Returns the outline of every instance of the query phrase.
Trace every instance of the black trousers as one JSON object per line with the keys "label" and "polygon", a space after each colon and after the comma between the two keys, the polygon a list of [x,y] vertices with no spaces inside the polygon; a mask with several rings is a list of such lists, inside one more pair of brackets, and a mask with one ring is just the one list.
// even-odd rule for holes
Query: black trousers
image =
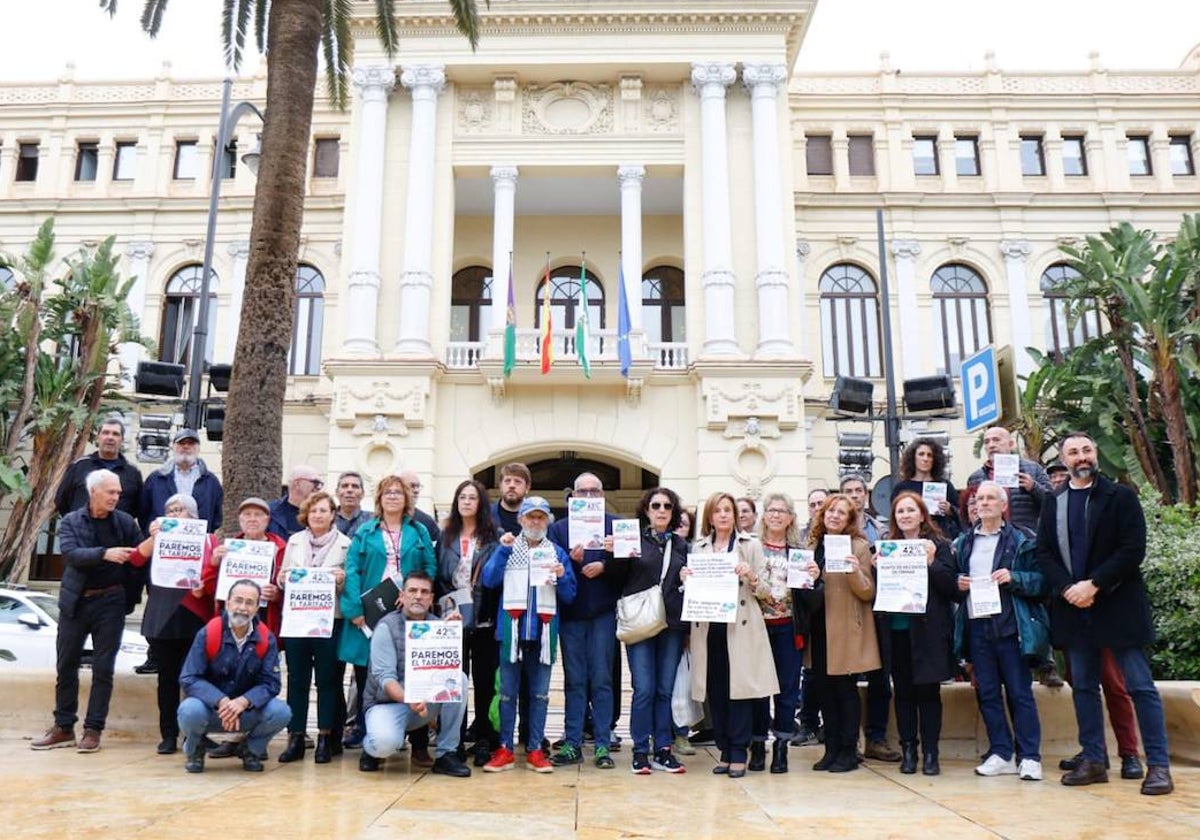
{"label": "black trousers", "polygon": [[891,669],[898,734],[901,742],[915,742],[919,738],[923,753],[937,753],[942,719],[942,708],[939,683],[913,683],[911,635],[907,630],[891,630]]}
{"label": "black trousers", "polygon": [[726,626],[711,624],[707,636],[708,660],[706,678],[706,689],[710,707],[715,743],[720,750],[722,763],[743,764],[747,762],[747,754],[752,735],[755,699],[730,699],[730,667]]}
{"label": "black trousers", "polygon": [[98,596],[80,599],[72,617],[60,616],[56,641],[56,668],[57,672],[54,717],[56,726],[71,730],[78,719],[79,691],[79,670],[87,636],[92,637],[92,680],[84,727],[96,731],[104,730],[112,694],[115,659],[119,649],[125,622],[125,592],[122,586]]}
{"label": "black trousers", "polygon": [[157,700],[160,735],[165,740],[177,739],[180,733],[177,718],[181,695],[179,680],[183,665],[194,640],[194,638],[149,639],[149,656],[158,664],[157,685]]}
{"label": "black trousers", "polygon": [[[464,664],[467,674],[472,677],[474,719],[471,725],[477,743],[484,743],[490,750],[499,745],[499,737],[490,719],[490,708],[495,696],[495,678],[499,663],[499,644],[495,638],[495,627],[466,630]],[[463,723],[465,732],[467,721],[464,714]]]}
{"label": "black trousers", "polygon": [[825,749],[828,754],[836,754],[839,750],[856,749],[861,711],[861,705],[857,689],[857,679],[855,675],[828,675],[827,640],[823,621],[814,623],[810,645],[812,690],[819,699],[819,705],[825,733]]}

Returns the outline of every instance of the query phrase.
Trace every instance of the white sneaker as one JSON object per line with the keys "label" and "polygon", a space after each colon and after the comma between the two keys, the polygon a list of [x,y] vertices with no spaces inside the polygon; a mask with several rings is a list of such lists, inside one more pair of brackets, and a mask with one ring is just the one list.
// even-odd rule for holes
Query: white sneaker
{"label": "white sneaker", "polygon": [[990,777],[1004,775],[1016,775],[1018,772],[1017,764],[1013,758],[1007,760],[1003,759],[996,754],[992,754],[981,764],[974,769],[977,775]]}
{"label": "white sneaker", "polygon": [[1038,781],[1043,780],[1043,772],[1041,762],[1033,759],[1024,759],[1020,762],[1019,769],[1019,776],[1021,780]]}

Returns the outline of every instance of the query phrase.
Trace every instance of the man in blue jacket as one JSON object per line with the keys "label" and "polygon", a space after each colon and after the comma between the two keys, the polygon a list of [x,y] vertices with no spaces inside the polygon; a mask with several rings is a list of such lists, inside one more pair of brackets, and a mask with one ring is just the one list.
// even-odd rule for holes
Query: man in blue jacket
{"label": "man in blue jacket", "polygon": [[191,774],[204,771],[204,735],[210,732],[246,732],[247,736],[242,756],[244,770],[261,773],[267,743],[290,722],[291,710],[278,696],[281,686],[278,650],[275,637],[257,618],[261,589],[252,581],[244,579],[234,583],[229,592],[224,615],[216,618],[198,632],[181,672],[180,684],[186,696],[178,708],[178,726],[185,739],[186,770]]}
{"label": "man in blue jacket", "polygon": [[200,441],[198,433],[190,429],[182,429],[176,433],[173,439],[172,459],[145,478],[139,506],[139,520],[144,531],[154,519],[163,515],[166,500],[177,493],[189,494],[196,500],[199,518],[207,521],[210,534],[219,529],[222,523],[223,489],[220,480],[209,471],[203,460],[198,457]]}
{"label": "man in blue jacket", "polygon": [[[615,765],[609,754],[614,702],[614,662],[617,658],[616,610],[619,588],[606,573],[608,564],[612,559],[612,514],[604,514],[603,542],[596,546],[572,545],[569,538],[570,520],[556,521],[549,530],[549,539],[568,553],[577,583],[575,600],[562,608],[560,634],[563,657],[565,701],[563,742],[551,760],[557,766],[581,763],[584,726],[590,703],[595,743],[594,763],[600,769],[612,769]],[[574,482],[573,498],[602,500],[605,494],[600,479],[592,473],[582,473]]]}

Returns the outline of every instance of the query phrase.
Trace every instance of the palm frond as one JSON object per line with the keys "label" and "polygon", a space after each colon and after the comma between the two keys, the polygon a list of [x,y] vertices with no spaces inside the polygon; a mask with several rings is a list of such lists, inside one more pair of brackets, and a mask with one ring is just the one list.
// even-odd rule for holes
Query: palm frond
{"label": "palm frond", "polygon": [[265,52],[267,43],[267,28],[269,4],[266,0],[262,0],[256,3],[255,12],[255,35],[257,47],[260,52]]}
{"label": "palm frond", "polygon": [[326,79],[329,98],[340,109],[345,107],[348,95],[347,82],[353,51],[351,27],[353,0],[322,0],[323,21],[321,49],[325,63]]}
{"label": "palm frond", "polygon": [[394,57],[398,49],[398,36],[395,23],[395,0],[375,0],[376,12],[376,30],[382,46],[389,58]]}
{"label": "palm frond", "polygon": [[158,33],[161,27],[162,19],[167,7],[168,0],[146,0],[141,19],[141,26],[151,37],[155,37]]}
{"label": "palm frond", "polygon": [[[480,36],[480,21],[477,0],[449,0],[457,29],[467,38],[473,50],[477,49]],[[489,9],[491,0],[485,0]]]}

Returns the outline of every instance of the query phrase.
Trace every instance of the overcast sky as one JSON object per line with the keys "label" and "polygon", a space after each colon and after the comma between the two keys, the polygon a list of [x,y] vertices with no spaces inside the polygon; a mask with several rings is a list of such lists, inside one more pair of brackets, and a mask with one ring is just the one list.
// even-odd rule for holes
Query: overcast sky
{"label": "overcast sky", "polygon": [[[1200,40],[1200,0],[841,0],[821,0],[797,64],[800,70],[876,70],[880,51],[888,50],[893,66],[903,70],[982,70],[985,51],[994,50],[1001,69],[1087,69],[1089,51],[1098,50],[1106,68],[1174,69]],[[177,0],[169,6],[160,38],[153,42],[137,28],[142,0],[121,0],[117,19],[110,21],[94,0],[0,0],[0,81],[58,78],[68,61],[75,63],[77,79],[149,78],[158,72],[164,60],[171,60],[175,78],[214,77],[223,74],[218,21],[219,0]],[[259,61],[252,53],[242,70],[253,72]]]}

